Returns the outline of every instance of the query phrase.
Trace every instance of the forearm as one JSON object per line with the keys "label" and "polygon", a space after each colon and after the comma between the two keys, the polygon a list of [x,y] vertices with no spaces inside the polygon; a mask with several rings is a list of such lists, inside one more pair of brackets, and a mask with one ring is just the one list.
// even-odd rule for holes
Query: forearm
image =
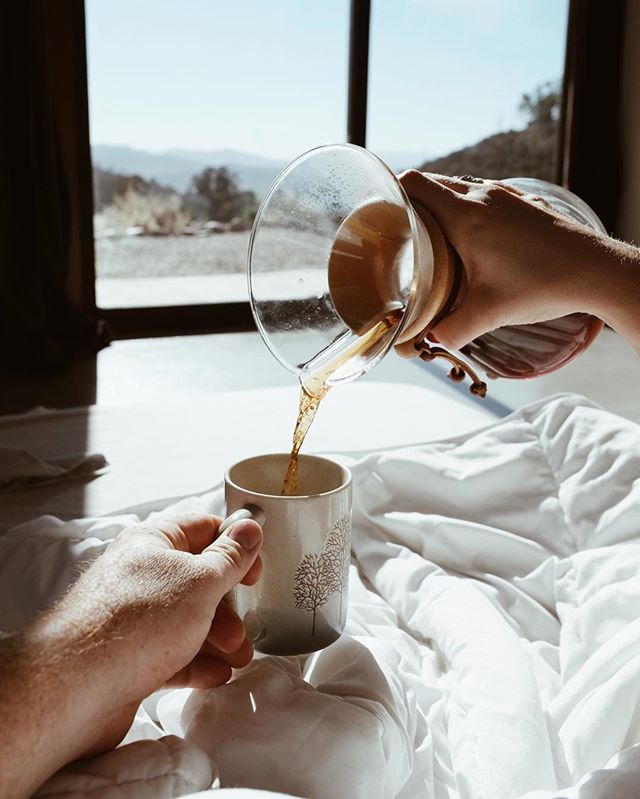
{"label": "forearm", "polygon": [[65,608],[64,604],[55,614],[45,617],[24,634],[0,641],[0,797],[29,797],[52,773],[91,749],[98,729],[104,727],[104,720],[111,710],[107,697],[105,660],[109,658],[104,646],[109,637],[97,637],[87,624],[78,624],[74,608]]}
{"label": "forearm", "polygon": [[21,635],[0,642],[0,798],[9,799],[27,797],[56,770],[80,756],[104,751],[118,744],[125,735],[143,698],[166,684],[210,689],[229,681],[233,669],[246,666],[254,653],[238,616],[221,598],[240,582],[253,585],[260,576],[262,531],[254,521],[240,522],[218,537],[218,518],[189,514],[159,520],[157,526],[139,525],[120,534],[101,557],[83,574],[59,604]]}

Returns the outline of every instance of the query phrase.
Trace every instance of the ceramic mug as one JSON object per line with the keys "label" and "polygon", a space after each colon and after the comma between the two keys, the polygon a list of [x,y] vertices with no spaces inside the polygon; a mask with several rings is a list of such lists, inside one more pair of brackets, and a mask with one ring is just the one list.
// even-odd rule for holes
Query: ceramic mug
{"label": "ceramic mug", "polygon": [[299,455],[299,495],[286,497],[280,494],[290,454],[270,454],[250,458],[236,463],[225,474],[225,493],[227,517],[223,523],[223,529],[240,518],[253,518],[263,526],[264,542],[262,552],[263,574],[255,586],[238,585],[233,593],[233,603],[257,652],[278,655],[297,655],[322,649],[337,640],[343,632],[347,611],[352,499],[351,473],[346,467],[328,458],[306,455]]}

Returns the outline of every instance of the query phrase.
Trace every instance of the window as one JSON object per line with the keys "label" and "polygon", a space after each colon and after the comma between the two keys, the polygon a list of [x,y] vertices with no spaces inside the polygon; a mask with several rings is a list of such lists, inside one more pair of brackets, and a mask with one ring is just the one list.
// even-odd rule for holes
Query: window
{"label": "window", "polygon": [[[97,223],[98,303],[96,308],[90,139],[88,121],[90,104],[93,142],[148,150],[220,148],[220,133],[234,150],[245,150],[276,163],[260,165],[273,168],[312,145],[345,137],[359,144],[366,143],[395,169],[436,161],[501,131],[526,129],[531,118],[517,113],[522,93],[532,96],[524,111],[536,109],[537,88],[561,76],[566,26],[566,67],[560,123],[560,178],[596,211],[609,230],[614,230],[623,174],[620,126],[622,65],[620,59],[627,6],[582,0],[568,0],[403,0],[397,3],[374,0],[369,48],[370,0],[327,0],[319,8],[291,0],[263,4],[257,0],[222,4],[219,0],[149,1],[60,0],[54,3],[26,3],[7,52],[13,75],[37,74],[38,80],[7,83],[12,136],[27,148],[35,147],[57,179],[54,187],[69,199],[62,215],[59,203],[53,212],[66,253],[63,290],[82,315],[107,322],[117,337],[247,329],[253,326],[241,273],[206,272],[243,288],[241,302],[227,302],[224,293],[207,281],[194,305],[184,304],[183,290],[165,264],[167,290],[158,298],[150,278],[138,277],[123,248],[159,245],[151,256],[140,259],[142,274],[155,271],[154,254],[165,259],[178,236],[165,231],[184,222],[170,185],[158,191],[166,212],[155,216],[158,207],[146,201],[147,216],[126,217],[127,202],[112,225],[106,216]],[[112,205],[116,194],[130,202],[163,184],[140,166],[121,161],[96,165],[117,173],[95,187],[99,214]],[[39,160],[29,157],[18,172],[5,170],[3,192],[11,199],[25,186],[40,185],[44,177]],[[239,118],[229,112],[242,88],[241,110],[251,110],[251,118],[231,130],[220,125]],[[30,213],[22,213],[11,231],[18,246],[34,225]],[[450,163],[445,171],[490,174],[484,162],[460,168]],[[506,148],[498,149],[500,174],[529,171],[504,164]],[[251,199],[240,184],[226,227],[237,215],[237,202]],[[196,257],[189,253],[175,259],[178,266],[195,270]],[[106,292],[106,280],[118,281],[129,297]],[[227,236],[212,225],[206,228],[207,244]],[[182,148],[169,133],[177,128],[190,136]],[[214,67],[205,52],[227,54]],[[47,120],[35,127],[25,107]],[[176,244],[186,246],[195,237],[188,229]],[[185,110],[186,97],[198,113],[195,122]],[[194,211],[196,232],[205,238],[201,220]],[[148,234],[137,222],[153,216]],[[549,115],[555,124],[558,108],[552,104]],[[370,83],[366,80],[369,50],[371,54]],[[102,250],[112,250],[111,268]],[[233,251],[244,261],[243,245]],[[365,138],[368,99],[369,138]],[[236,62],[249,65],[243,74]]]}
{"label": "window", "polygon": [[275,176],[293,157],[320,143],[346,140],[349,0],[329,0],[318,5],[285,0],[275,2],[211,0],[85,0],[90,128],[94,177],[96,282],[97,304],[100,308],[150,307],[246,301],[245,265],[249,231],[258,201]]}
{"label": "window", "polygon": [[[575,114],[566,134],[559,134],[569,0],[485,0],[404,0],[398,3],[364,0],[333,0],[316,6],[287,0],[266,4],[253,0],[232,4],[218,0],[157,0],[85,0],[89,106],[94,176],[97,304],[119,335],[213,329],[238,329],[252,324],[246,297],[245,259],[251,221],[266,187],[285,164],[311,146],[347,138],[370,147],[396,171],[413,166],[451,174],[471,173],[489,177],[529,175],[558,180],[561,159],[567,176],[568,141],[573,149],[578,134]],[[572,3],[573,54],[582,52],[575,37],[583,16]],[[570,103],[588,95],[573,84]],[[218,304],[212,325],[212,304]]]}

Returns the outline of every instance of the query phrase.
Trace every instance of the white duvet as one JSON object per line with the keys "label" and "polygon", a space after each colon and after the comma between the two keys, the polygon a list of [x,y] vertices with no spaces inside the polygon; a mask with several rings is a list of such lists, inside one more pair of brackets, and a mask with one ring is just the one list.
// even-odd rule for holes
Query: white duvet
{"label": "white duvet", "polygon": [[[259,797],[258,789],[314,799],[467,799],[629,799],[640,795],[640,527],[640,428],[575,397],[565,396],[531,405],[490,427],[459,439],[371,454],[354,462],[354,555],[347,634],[329,649],[306,658],[258,658],[228,685],[213,691],[172,691],[148,705],[158,725],[142,709],[123,747],[103,757],[58,773],[41,791],[42,796],[112,799],[174,797],[220,785],[233,797]],[[14,629],[64,588],[81,562],[94,557],[132,516],[61,523],[49,517],[16,528],[0,540],[0,629]],[[221,496],[218,492],[179,503],[185,507],[221,511]]]}

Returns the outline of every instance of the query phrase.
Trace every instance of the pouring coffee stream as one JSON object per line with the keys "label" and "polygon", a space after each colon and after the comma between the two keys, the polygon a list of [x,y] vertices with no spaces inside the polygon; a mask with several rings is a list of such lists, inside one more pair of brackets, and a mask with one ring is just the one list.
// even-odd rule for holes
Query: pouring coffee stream
{"label": "pouring coffee stream", "polygon": [[288,466],[284,479],[282,493],[285,497],[298,495],[298,454],[322,400],[327,394],[332,376],[353,359],[366,358],[369,349],[376,346],[401,320],[403,314],[398,310],[393,310],[367,330],[363,330],[356,340],[327,358],[326,353],[319,354],[323,356],[321,364],[309,369],[301,378],[301,385],[298,414],[294,430],[292,448]]}

